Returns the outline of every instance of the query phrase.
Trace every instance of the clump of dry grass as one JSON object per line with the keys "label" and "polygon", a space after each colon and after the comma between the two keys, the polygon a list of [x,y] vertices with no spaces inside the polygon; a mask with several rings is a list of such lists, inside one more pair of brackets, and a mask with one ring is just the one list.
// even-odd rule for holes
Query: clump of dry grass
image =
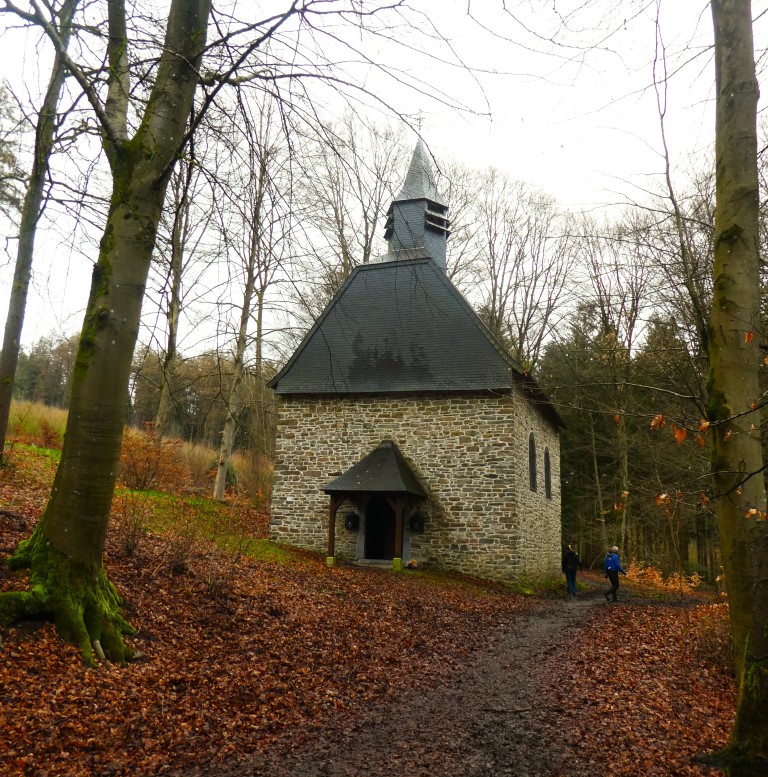
{"label": "clump of dry grass", "polygon": [[[189,492],[202,495],[212,488],[218,451],[203,445],[168,439],[157,440],[149,424],[144,430],[125,428],[120,463],[120,481],[131,489],[144,490],[156,488],[175,493]],[[67,420],[67,410],[26,401],[13,401],[11,409],[8,433],[9,443],[24,443],[56,449],[62,446]],[[230,460],[234,487],[257,507],[264,507],[270,500],[273,478],[273,465],[269,457],[262,453],[251,451],[235,451]]]}
{"label": "clump of dry grass", "polygon": [[10,439],[47,448],[60,448],[62,444],[67,420],[67,410],[27,401],[12,401],[7,434]]}
{"label": "clump of dry grass", "polygon": [[234,469],[239,487],[255,506],[260,507],[268,503],[271,497],[273,478],[273,461],[263,453],[251,451],[239,452],[232,453],[231,462]]}
{"label": "clump of dry grass", "polygon": [[188,471],[191,486],[195,491],[200,492],[212,488],[215,469],[214,464],[217,454],[213,449],[200,444],[183,442],[178,449],[178,455],[184,467]]}

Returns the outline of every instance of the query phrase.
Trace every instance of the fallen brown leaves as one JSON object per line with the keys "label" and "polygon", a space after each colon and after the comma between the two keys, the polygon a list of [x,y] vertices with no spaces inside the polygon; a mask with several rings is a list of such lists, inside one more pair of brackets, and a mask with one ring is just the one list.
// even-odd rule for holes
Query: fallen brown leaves
{"label": "fallen brown leaves", "polygon": [[174,577],[142,575],[152,564],[134,572],[128,564],[109,562],[110,574],[130,604],[128,614],[140,631],[132,642],[149,660],[123,668],[107,665],[96,671],[85,670],[75,649],[61,644],[50,625],[31,633],[22,628],[4,630],[5,648],[0,676],[0,761],[6,769],[54,774],[100,773],[150,773],[165,768],[219,760],[265,747],[287,726],[316,728],[331,711],[387,694],[403,686],[413,671],[430,677],[451,670],[463,656],[482,645],[484,626],[515,608],[510,596],[477,596],[462,590],[446,591],[382,573],[327,568],[310,559],[295,567],[243,564],[236,594],[221,604],[206,599],[195,573]]}
{"label": "fallen brown leaves", "polygon": [[[199,545],[186,574],[173,575],[164,570],[162,537],[147,537],[134,558],[123,558],[110,545],[106,560],[107,572],[125,599],[127,616],[139,631],[130,643],[148,659],[125,668],[109,665],[90,671],[83,667],[77,650],[59,640],[52,626],[0,628],[0,771],[4,774],[144,774],[219,761],[264,748],[287,727],[314,729],[333,711],[391,694],[404,687],[416,672],[423,682],[457,669],[463,659],[484,644],[486,628],[528,605],[524,600],[498,587],[446,580],[441,586],[417,574],[396,575],[386,570],[329,569],[315,555],[297,554],[290,565],[240,560],[232,594],[218,601],[206,593],[207,550]],[[1,546],[7,550],[30,532],[44,502],[21,497],[16,475],[13,483],[2,481]],[[23,581],[12,577],[0,580],[0,591],[19,587]]]}
{"label": "fallen brown leaves", "polygon": [[732,724],[735,705],[735,688],[732,676],[714,660],[722,650],[701,639],[727,615],[724,605],[681,606],[674,601],[652,602],[635,596],[617,605],[608,604],[592,609],[581,633],[569,635],[562,655],[552,670],[557,679],[551,691],[556,705],[563,710],[563,723],[570,731],[568,739],[577,761],[594,764],[595,772],[616,775],[697,775],[715,773],[691,762],[698,755],[724,747]]}
{"label": "fallen brown leaves", "polygon": [[[327,567],[310,554],[296,554],[288,565],[240,559],[227,597],[212,597],[206,584],[214,551],[198,544],[184,574],[172,575],[162,563],[167,550],[162,536],[148,536],[132,558],[123,557],[116,542],[107,547],[106,569],[126,601],[126,614],[139,631],[131,642],[147,659],[124,668],[105,665],[94,671],[84,668],[76,649],[60,641],[51,625],[24,625],[0,630],[0,774],[150,774],[226,764],[273,746],[289,730],[294,743],[318,733],[342,712],[397,695],[417,680],[421,686],[450,678],[487,644],[497,625],[510,623],[535,604],[493,584],[380,570]],[[684,609],[632,604],[584,609],[589,617],[577,633],[563,635],[562,649],[551,651],[550,688],[542,688],[542,708],[558,716],[578,762],[617,774],[700,774],[689,763],[692,754],[724,744],[733,708],[733,689],[727,676],[703,663],[690,647],[696,615]],[[2,562],[9,549],[30,532],[44,503],[53,468],[41,458],[36,475],[20,460],[17,472],[0,471],[0,591],[21,586],[24,581],[8,575]],[[263,526],[263,516],[253,516],[254,525]]]}

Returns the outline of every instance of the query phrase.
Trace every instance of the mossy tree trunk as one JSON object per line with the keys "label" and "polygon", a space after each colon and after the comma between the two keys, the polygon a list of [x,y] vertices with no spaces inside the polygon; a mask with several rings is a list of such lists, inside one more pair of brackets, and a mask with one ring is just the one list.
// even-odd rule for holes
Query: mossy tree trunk
{"label": "mossy tree trunk", "polygon": [[714,25],[717,101],[716,136],[716,188],[714,285],[709,344],[710,368],[709,392],[713,483],[717,498],[717,513],[730,610],[739,688],[736,720],[725,756],[729,775],[768,775],[768,529],[760,432],[760,413],[755,409],[760,399],[759,372],[762,363],[759,345],[762,341],[760,305],[756,115],[758,93],[753,50],[751,3],[745,0],[711,0]]}
{"label": "mossy tree trunk", "polygon": [[[27,299],[32,270],[37,223],[41,217],[46,178],[55,138],[57,122],[57,108],[66,73],[62,55],[57,53],[48,86],[37,119],[35,143],[32,164],[20,215],[17,253],[0,358],[0,455],[4,449],[19,353]],[[72,22],[79,0],[65,0],[58,15],[56,26],[62,47],[66,51],[72,31]]]}
{"label": "mossy tree trunk", "polygon": [[52,615],[63,636],[79,645],[87,662],[93,662],[92,645],[109,659],[121,661],[131,654],[122,637],[130,628],[120,614],[119,598],[103,571],[102,560],[121,444],[131,362],[139,327],[141,307],[167,182],[184,139],[185,125],[191,109],[197,80],[197,70],[205,42],[210,0],[173,0],[169,14],[163,51],[157,70],[157,79],[134,137],[128,138],[128,45],[124,0],[109,0],[109,88],[104,106],[74,63],[69,63],[100,120],[113,180],[109,212],[96,263],[72,379],[72,392],[63,451],[48,504],[34,533],[16,549],[10,564],[30,569],[30,591],[0,596],[0,618],[6,621],[21,617]]}

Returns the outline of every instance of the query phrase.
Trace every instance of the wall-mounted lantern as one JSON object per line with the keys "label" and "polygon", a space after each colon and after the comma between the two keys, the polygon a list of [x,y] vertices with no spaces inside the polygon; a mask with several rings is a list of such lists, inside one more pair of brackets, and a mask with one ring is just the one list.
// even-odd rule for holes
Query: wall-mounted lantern
{"label": "wall-mounted lantern", "polygon": [[358,531],[360,523],[360,517],[355,511],[350,511],[345,514],[344,519],[344,525],[346,530],[353,531]]}
{"label": "wall-mounted lantern", "polygon": [[425,528],[425,524],[426,516],[421,512],[417,512],[412,514],[410,519],[409,526],[411,532],[416,533],[423,533]]}

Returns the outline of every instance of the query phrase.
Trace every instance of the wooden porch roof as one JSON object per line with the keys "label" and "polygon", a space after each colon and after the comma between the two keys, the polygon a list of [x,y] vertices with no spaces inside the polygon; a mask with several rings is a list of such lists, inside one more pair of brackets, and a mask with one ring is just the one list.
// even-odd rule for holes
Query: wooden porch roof
{"label": "wooden porch roof", "polygon": [[364,492],[373,493],[406,494],[425,499],[427,494],[418,477],[406,460],[396,444],[390,440],[384,440],[369,454],[342,474],[322,487],[323,491],[330,495],[345,493],[357,493]]}

